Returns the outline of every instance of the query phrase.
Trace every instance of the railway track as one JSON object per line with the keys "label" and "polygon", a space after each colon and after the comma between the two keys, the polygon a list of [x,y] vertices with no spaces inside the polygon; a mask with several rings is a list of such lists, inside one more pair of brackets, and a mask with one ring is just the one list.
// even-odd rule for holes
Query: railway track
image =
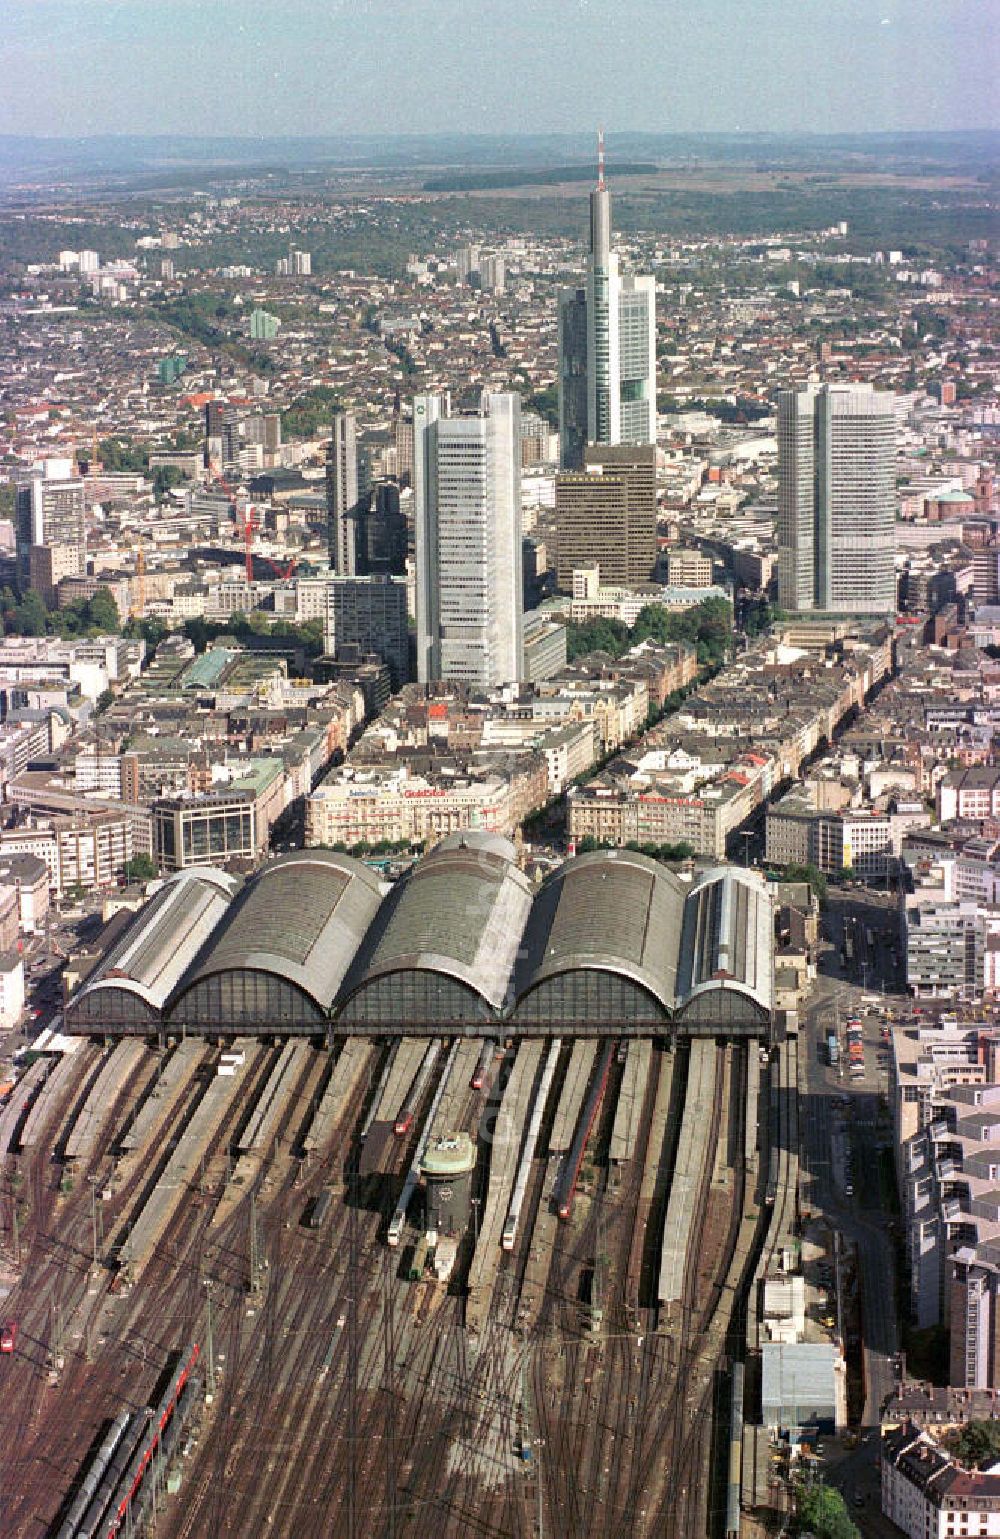
{"label": "railway track", "polygon": [[[23,1305],[30,1334],[48,1346],[46,1315],[56,1297],[77,1319],[112,1321],[96,1374],[75,1350],[69,1355],[59,1394],[70,1394],[80,1422],[71,1429],[69,1409],[54,1425],[67,1450],[55,1480],[67,1491],[98,1425],[128,1402],[144,1403],[177,1340],[204,1340],[206,1279],[211,1280],[220,1381],[214,1404],[191,1422],[197,1449],[181,1494],[160,1511],[158,1530],[166,1539],[285,1532],[302,1539],[428,1539],[533,1539],[538,1525],[567,1539],[658,1534],[683,1539],[705,1532],[703,1464],[712,1408],[711,1354],[732,1292],[732,1264],[742,1216],[744,1163],[735,1159],[727,1209],[713,1186],[713,1159],[727,1105],[731,1147],[743,1150],[741,1050],[735,1051],[727,1097],[723,1050],[715,1055],[715,1093],[694,1210],[713,1215],[703,1233],[693,1226],[684,1259],[683,1296],[674,1331],[659,1330],[647,1287],[671,1174],[667,1168],[644,1244],[636,1239],[649,1201],[645,1162],[671,1158],[668,1132],[653,1150],[654,1107],[665,1105],[658,1051],[646,1083],[632,1158],[614,1180],[607,1160],[617,1098],[606,1095],[587,1150],[587,1178],[570,1219],[556,1224],[538,1309],[528,1333],[519,1331],[519,1292],[543,1194],[544,1156],[531,1165],[516,1249],[497,1253],[497,1281],[477,1340],[467,1337],[460,1293],[429,1282],[401,1285],[398,1251],[387,1250],[384,1237],[406,1151],[400,1138],[386,1141],[370,1187],[334,1204],[322,1233],[301,1227],[300,1216],[342,1163],[363,1113],[366,1091],[360,1085],[325,1156],[301,1167],[280,1144],[255,1183],[261,1246],[269,1261],[256,1312],[248,1315],[249,1202],[213,1222],[226,1148],[246,1112],[250,1088],[229,1111],[197,1184],[181,1201],[137,1288],[115,1301],[89,1291],[90,1194],[85,1184],[61,1198],[41,1161],[30,1169],[32,1220],[25,1237],[47,1292]],[[40,1480],[36,1416],[47,1394],[44,1367],[21,1405],[0,1416],[5,1435],[23,1432],[26,1492],[16,1518],[29,1521]],[[475,1122],[483,1097],[471,1090],[454,1101],[461,1123]],[[45,1240],[58,1206],[60,1252]],[[115,1193],[115,1209],[126,1212],[132,1187]],[[292,1105],[289,1120],[302,1124],[305,1096]],[[587,1317],[596,1305],[604,1314],[592,1332]],[[530,1463],[519,1456],[523,1442],[533,1445]],[[673,1109],[684,1089],[679,1073]]]}

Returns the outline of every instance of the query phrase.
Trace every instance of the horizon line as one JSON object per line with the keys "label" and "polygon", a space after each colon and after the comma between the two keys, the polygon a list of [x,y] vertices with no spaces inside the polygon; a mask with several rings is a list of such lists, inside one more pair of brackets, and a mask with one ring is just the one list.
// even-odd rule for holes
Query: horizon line
{"label": "horizon line", "polygon": [[[182,130],[109,130],[80,134],[70,132],[26,132],[0,129],[0,139],[35,141],[57,139],[85,143],[95,139],[188,139],[199,144],[221,139],[250,143],[264,141],[292,143],[313,140],[348,142],[362,140],[417,140],[443,137],[473,140],[560,138],[589,138],[592,147],[593,127],[576,129],[521,129],[485,131],[447,128],[412,131],[346,131],[334,129],[305,133],[241,133],[222,130],[198,134]],[[794,139],[799,140],[935,136],[940,137],[958,137],[984,134],[1000,136],[1000,124],[960,128],[893,128],[809,130],[740,129],[665,129],[623,128],[606,131],[607,137],[685,138]]]}

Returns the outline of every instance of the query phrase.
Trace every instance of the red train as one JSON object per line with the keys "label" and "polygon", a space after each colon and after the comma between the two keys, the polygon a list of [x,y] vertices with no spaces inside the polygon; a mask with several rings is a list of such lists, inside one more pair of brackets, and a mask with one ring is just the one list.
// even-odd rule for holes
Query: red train
{"label": "red train", "polygon": [[394,1124],[394,1131],[396,1135],[402,1137],[409,1133],[413,1125],[414,1119],[414,1115],[412,1111],[404,1109]]}
{"label": "red train", "polygon": [[112,1499],[112,1503],[101,1522],[100,1532],[107,1539],[115,1539],[125,1525],[128,1512],[137,1494],[163,1434],[175,1410],[200,1355],[200,1346],[195,1342],[183,1355],[174,1375],[163,1394],[150,1419],[147,1434]]}
{"label": "red train", "polygon": [[489,1068],[493,1055],[493,1042],[488,1040],[484,1044],[471,1080],[471,1088],[478,1090],[484,1087]]}
{"label": "red train", "polygon": [[7,1321],[0,1333],[0,1353],[11,1354],[15,1351],[17,1330],[17,1321]]}

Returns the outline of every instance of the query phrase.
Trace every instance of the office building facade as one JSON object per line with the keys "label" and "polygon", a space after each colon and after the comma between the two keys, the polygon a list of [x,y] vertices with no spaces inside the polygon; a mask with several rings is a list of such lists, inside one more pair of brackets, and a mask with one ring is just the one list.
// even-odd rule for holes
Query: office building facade
{"label": "office building facade", "polygon": [[572,592],[575,569],[599,565],[603,583],[631,587],[649,582],[656,559],[656,516],[655,449],[652,445],[590,445],[584,451],[585,469],[580,472],[563,472],[556,477],[557,583],[562,591]]}
{"label": "office building facade", "polygon": [[414,460],[418,679],[423,683],[447,678],[483,688],[520,679],[523,670],[521,493],[520,486],[520,397],[512,393],[484,393],[479,414],[452,417],[447,396],[419,396],[414,402]]}
{"label": "office building facade", "polygon": [[895,419],[892,395],[862,385],[811,385],[801,390],[780,392],[778,408],[779,490],[778,501],[779,603],[787,612],[880,615],[895,611]]}
{"label": "office building facade", "polygon": [[333,415],[331,436],[326,455],[326,486],[329,554],[332,570],[343,577],[357,575],[357,519],[359,498],[356,423],[353,412],[337,411]]}
{"label": "office building facade", "polygon": [[585,285],[561,290],[558,303],[560,464],[565,469],[582,469],[586,444],[655,444],[656,412],[655,281],[650,275],[621,275],[618,256],[611,248],[610,196],[604,179],[603,136],[599,145],[598,184],[590,198],[590,244]]}
{"label": "office building facade", "polygon": [[351,647],[363,656],[377,655],[389,668],[394,690],[409,680],[407,596],[405,578],[381,575],[332,578],[327,588],[327,604],[324,629],[325,652],[338,659]]}
{"label": "office building facade", "polygon": [[406,520],[401,510],[398,484],[389,481],[375,483],[370,490],[365,510],[359,524],[359,569],[365,575],[403,576],[406,570],[407,538]]}
{"label": "office building facade", "polygon": [[83,575],[86,571],[85,493],[83,479],[72,474],[72,462],[68,460],[48,460],[40,473],[17,485],[15,492],[16,575],[19,587],[25,592],[31,583],[32,549],[40,547],[58,548],[59,554],[56,563],[62,576]]}

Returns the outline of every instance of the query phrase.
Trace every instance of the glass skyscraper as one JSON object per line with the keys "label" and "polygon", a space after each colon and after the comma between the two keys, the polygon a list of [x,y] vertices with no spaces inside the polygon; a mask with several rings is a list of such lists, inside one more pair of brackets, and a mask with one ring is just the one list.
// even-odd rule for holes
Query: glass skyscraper
{"label": "glass skyscraper", "polygon": [[779,604],[791,613],[887,615],[895,610],[895,415],[892,395],[869,386],[824,384],[780,392],[778,406],[779,491],[778,502]]}
{"label": "glass skyscraper", "polygon": [[521,488],[520,484],[520,397],[513,393],[484,393],[479,414],[452,417],[447,396],[418,396],[414,403],[414,457],[417,654],[418,681],[453,680],[481,687],[516,681],[523,675]]}
{"label": "glass skyscraper", "polygon": [[655,283],[651,276],[621,275],[617,254],[611,250],[610,197],[604,177],[603,135],[599,141],[598,183],[590,198],[590,248],[584,287],[563,289],[559,296],[559,382],[560,462],[563,469],[581,469],[586,444],[655,444],[656,412]]}

